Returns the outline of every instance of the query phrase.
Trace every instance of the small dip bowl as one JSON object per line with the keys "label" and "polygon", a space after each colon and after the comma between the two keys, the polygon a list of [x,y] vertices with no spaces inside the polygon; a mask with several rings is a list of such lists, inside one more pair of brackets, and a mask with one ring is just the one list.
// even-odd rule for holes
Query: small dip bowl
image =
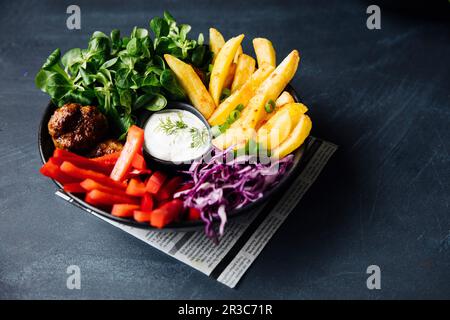
{"label": "small dip bowl", "polygon": [[181,110],[186,111],[190,113],[201,121],[205,126],[208,131],[208,139],[209,147],[205,148],[205,152],[198,156],[197,157],[180,162],[181,161],[172,161],[164,159],[161,159],[151,154],[148,149],[144,140],[144,146],[143,148],[145,156],[159,167],[167,169],[177,169],[181,170],[188,169],[193,161],[200,158],[211,150],[211,141],[212,137],[211,128],[209,124],[203,115],[194,107],[186,103],[180,102],[175,102],[169,101],[167,106],[160,111],[154,112],[146,112],[140,117],[139,125],[145,130],[148,122],[153,115],[157,113],[162,113],[167,112],[171,110]]}

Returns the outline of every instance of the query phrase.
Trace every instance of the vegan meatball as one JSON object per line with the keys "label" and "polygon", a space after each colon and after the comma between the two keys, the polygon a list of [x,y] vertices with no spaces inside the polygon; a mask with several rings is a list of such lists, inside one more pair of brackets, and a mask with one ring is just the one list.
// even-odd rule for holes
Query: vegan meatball
{"label": "vegan meatball", "polygon": [[108,139],[108,140],[101,142],[96,146],[89,152],[88,157],[94,158],[95,157],[101,157],[101,156],[113,153],[120,151],[122,151],[123,147],[123,144],[119,141],[112,139]]}
{"label": "vegan meatball", "polygon": [[75,152],[85,153],[98,144],[98,142],[103,140],[108,131],[108,123],[106,117],[94,106],[84,106],[74,103],[68,103],[56,110],[50,119],[48,126],[49,133],[53,140],[55,147],[68,150]]}

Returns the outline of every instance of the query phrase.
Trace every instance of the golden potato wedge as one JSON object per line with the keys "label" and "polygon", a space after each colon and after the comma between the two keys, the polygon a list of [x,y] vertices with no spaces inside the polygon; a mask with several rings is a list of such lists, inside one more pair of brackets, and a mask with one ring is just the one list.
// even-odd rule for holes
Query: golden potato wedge
{"label": "golden potato wedge", "polygon": [[225,79],[224,85],[223,87],[231,90],[231,86],[234,80],[236,70],[237,66],[236,63],[233,62],[230,66],[227,76]]}
{"label": "golden potato wedge", "polygon": [[209,31],[209,45],[210,49],[213,54],[213,64],[215,60],[221,48],[222,48],[225,43],[224,37],[222,35],[218,30],[214,28],[210,28]]}
{"label": "golden potato wedge", "polygon": [[196,108],[207,118],[212,114],[215,108],[215,105],[208,91],[197,74],[191,66],[178,59],[175,57],[165,53],[164,57],[167,63],[171,69],[175,74],[180,84],[186,92],[192,104]]}
{"label": "golden potato wedge", "polygon": [[295,127],[286,140],[281,143],[278,147],[274,148],[271,152],[271,156],[280,159],[284,157],[292,152],[302,145],[305,140],[309,135],[312,127],[312,123],[310,118],[306,115],[303,114]]}
{"label": "golden potato wedge", "polygon": [[231,86],[231,92],[233,92],[239,89],[251,76],[254,73],[256,65],[256,61],[252,57],[245,54],[241,54],[238,60],[234,77],[234,79]]}
{"label": "golden potato wedge", "polygon": [[224,87],[225,78],[227,77],[230,66],[237,51],[245,35],[238,35],[240,36],[234,37],[227,41],[219,52],[213,66],[211,73],[209,87],[209,91],[213,100],[216,105],[219,105],[219,102],[223,87]]}
{"label": "golden potato wedge", "polygon": [[258,66],[259,67],[260,67],[265,63],[267,63],[275,67],[276,65],[276,54],[274,48],[272,44],[268,39],[262,38],[254,38],[253,41],[254,50],[257,58]]}
{"label": "golden potato wedge", "polygon": [[292,96],[289,92],[285,91],[277,98],[277,99],[275,102],[277,108],[279,108],[284,105],[288,103],[292,103],[296,101],[294,99]]}
{"label": "golden potato wedge", "polygon": [[257,133],[257,141],[265,146],[269,150],[274,148],[281,144],[289,135],[292,130],[298,122],[302,114],[302,108],[297,104],[293,103],[287,105],[278,111],[272,116],[268,122],[261,126]]}
{"label": "golden potato wedge", "polygon": [[289,106],[292,104],[296,105],[299,108],[300,112],[304,114],[305,113],[308,111],[308,108],[304,105],[305,104],[292,102],[293,103],[288,103],[283,105],[280,107],[276,106],[274,112],[268,113],[266,113],[264,117],[261,121],[259,125],[261,127],[271,119],[276,113]]}
{"label": "golden potato wedge", "polygon": [[270,100],[275,101],[293,77],[298,67],[300,59],[299,54],[297,50],[293,50],[277,67],[272,73],[260,86],[257,90],[254,97],[249,102],[247,106],[243,111],[242,116],[242,126],[245,127],[256,128],[265,115],[265,104]]}
{"label": "golden potato wedge", "polygon": [[232,145],[237,147],[243,145],[247,140],[256,138],[256,132],[251,128],[245,128],[237,127],[235,128],[229,128],[225,133],[220,135],[212,140],[212,144],[219,149],[224,150]]}
{"label": "golden potato wedge", "polygon": [[233,62],[237,64],[239,58],[243,53],[242,45],[241,44],[238,48],[238,49],[234,57]]}
{"label": "golden potato wedge", "polygon": [[[240,104],[246,106],[250,99],[251,99],[262,82],[273,72],[274,68],[269,65],[264,65],[262,68],[258,69],[242,87],[238,90],[233,93],[220,104],[208,120],[211,126],[223,124],[227,119],[228,115]],[[234,123],[236,123],[235,127],[237,126],[237,122],[241,119],[239,119]]]}

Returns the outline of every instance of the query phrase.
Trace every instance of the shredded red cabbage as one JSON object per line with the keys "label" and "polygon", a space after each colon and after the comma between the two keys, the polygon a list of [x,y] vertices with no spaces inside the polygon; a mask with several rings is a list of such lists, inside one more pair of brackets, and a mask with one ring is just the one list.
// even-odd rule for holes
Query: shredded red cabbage
{"label": "shredded red cabbage", "polygon": [[228,213],[240,208],[247,204],[255,201],[262,197],[264,192],[278,183],[281,177],[292,163],[293,155],[289,155],[280,160],[273,161],[266,164],[257,161],[257,156],[242,155],[235,158],[232,148],[223,151],[216,149],[212,150],[212,157],[208,160],[203,159],[193,162],[187,173],[193,183],[193,187],[173,195],[182,199],[186,207],[195,207],[201,211],[201,218],[205,223],[205,232],[207,236],[216,240],[223,235]]}

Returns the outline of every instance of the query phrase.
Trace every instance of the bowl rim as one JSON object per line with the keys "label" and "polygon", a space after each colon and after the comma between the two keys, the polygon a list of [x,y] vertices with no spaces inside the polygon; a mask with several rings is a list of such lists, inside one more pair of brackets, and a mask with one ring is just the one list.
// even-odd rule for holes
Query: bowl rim
{"label": "bowl rim", "polygon": [[[117,217],[103,210],[89,204],[75,194],[63,190],[62,184],[55,180],[51,179],[62,193],[66,194],[73,201],[84,210],[88,210],[94,213],[113,221],[128,225],[133,227],[146,229],[154,231],[187,231],[204,227],[204,222],[201,220],[189,220],[172,223],[161,229],[156,228],[147,223],[140,223],[135,220]],[[307,151],[309,146],[310,136],[308,137],[300,148],[295,151],[295,156],[298,156],[299,158],[293,167],[288,171],[289,173],[285,176],[271,189],[266,192],[261,198],[227,214],[227,219],[233,219],[239,217],[255,208],[263,205],[277,193],[284,189],[293,178],[296,177],[299,171],[303,166],[304,160],[304,156]],[[48,121],[51,115],[51,110],[56,107],[51,100],[50,100],[41,118],[40,124],[38,128],[38,144],[40,156],[42,164],[46,164],[47,160],[43,148],[43,135],[49,135],[47,127]],[[283,91],[288,91],[292,96],[296,102],[300,101],[294,88],[289,83]],[[189,105],[193,108],[189,103],[183,103]]]}

